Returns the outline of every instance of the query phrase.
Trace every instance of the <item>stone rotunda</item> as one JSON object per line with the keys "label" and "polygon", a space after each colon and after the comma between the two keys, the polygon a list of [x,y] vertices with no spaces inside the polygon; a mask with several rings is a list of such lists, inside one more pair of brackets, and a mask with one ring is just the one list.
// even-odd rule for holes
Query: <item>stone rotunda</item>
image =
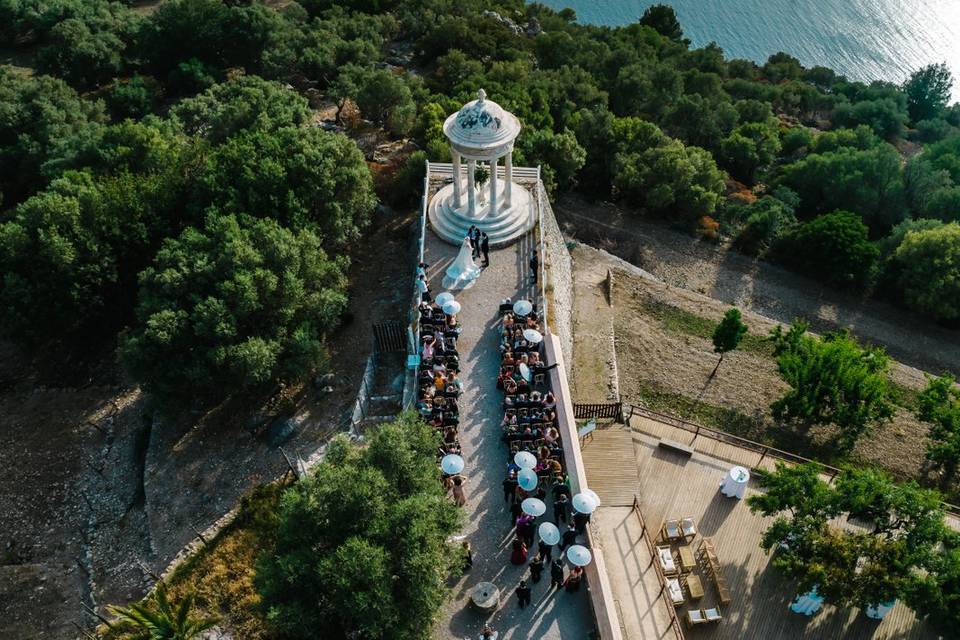
{"label": "stone rotunda", "polygon": [[[485,92],[481,89],[476,100],[467,103],[456,113],[449,116],[444,123],[444,132],[450,142],[454,180],[435,193],[429,205],[429,217],[434,230],[442,239],[455,244],[461,243],[469,227],[475,225],[489,236],[491,246],[503,246],[522,236],[534,226],[536,219],[532,194],[523,187],[513,182],[512,150],[521,128],[520,120],[486,97]],[[488,163],[486,184],[476,184],[477,162]],[[499,166],[500,157],[504,159],[503,171]]]}

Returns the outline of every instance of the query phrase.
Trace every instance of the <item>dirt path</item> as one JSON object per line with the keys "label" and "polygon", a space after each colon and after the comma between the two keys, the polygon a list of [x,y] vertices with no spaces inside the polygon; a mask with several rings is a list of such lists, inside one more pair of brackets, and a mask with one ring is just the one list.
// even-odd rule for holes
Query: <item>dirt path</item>
{"label": "dirt path", "polygon": [[960,375],[960,331],[950,331],[916,315],[874,300],[864,300],[828,289],[813,281],[770,264],[725,250],[654,222],[636,218],[608,203],[590,203],[575,195],[562,198],[553,206],[564,232],[582,241],[610,252],[648,271],[664,282],[752,311],[782,323],[792,322],[796,318],[807,318],[814,331],[821,332],[847,326],[862,340],[884,346],[897,361],[931,372],[951,371]]}
{"label": "dirt path", "polygon": [[573,395],[577,402],[597,403],[613,400],[619,397],[617,363],[613,337],[614,312],[609,303],[607,287],[607,265],[593,259],[592,251],[584,247],[576,247],[570,252],[574,262],[573,276],[574,296],[573,320],[574,332],[574,357],[570,379]]}

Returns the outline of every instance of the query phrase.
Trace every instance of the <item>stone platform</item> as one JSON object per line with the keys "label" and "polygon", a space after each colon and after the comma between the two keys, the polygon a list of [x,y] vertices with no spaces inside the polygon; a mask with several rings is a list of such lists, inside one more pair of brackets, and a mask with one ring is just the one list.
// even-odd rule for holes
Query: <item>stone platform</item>
{"label": "stone platform", "polygon": [[474,225],[488,234],[491,248],[506,246],[518,239],[535,226],[537,219],[534,198],[528,190],[514,182],[512,186],[512,200],[510,208],[503,206],[506,182],[498,177],[496,181],[498,210],[492,212],[487,201],[481,202],[480,197],[489,195],[489,186],[475,190],[476,204],[476,213],[472,216],[468,213],[467,196],[467,189],[463,188],[460,208],[453,205],[453,183],[446,184],[431,199],[428,210],[429,219],[434,232],[444,240],[458,246],[462,241],[469,227]]}

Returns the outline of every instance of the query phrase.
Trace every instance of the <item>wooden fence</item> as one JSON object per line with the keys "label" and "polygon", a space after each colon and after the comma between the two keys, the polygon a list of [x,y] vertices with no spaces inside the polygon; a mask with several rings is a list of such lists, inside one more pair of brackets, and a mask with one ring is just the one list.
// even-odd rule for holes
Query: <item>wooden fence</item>
{"label": "wooden fence", "polygon": [[372,326],[375,352],[379,353],[397,351],[403,351],[407,349],[407,330],[405,326],[398,321],[386,321],[388,322],[374,323]]}
{"label": "wooden fence", "polygon": [[[654,566],[660,587],[659,597],[663,600],[670,617],[670,626],[677,640],[685,640],[684,632],[668,589],[666,577],[660,565],[656,548],[641,510],[638,498],[634,495],[633,512],[640,522],[642,536],[651,558],[651,565]],[[658,532],[654,532],[655,537]]]}
{"label": "wooden fence", "polygon": [[574,403],[574,415],[575,419],[589,419],[593,418],[600,419],[612,419],[623,424],[623,403],[617,403],[588,404],[580,403]]}

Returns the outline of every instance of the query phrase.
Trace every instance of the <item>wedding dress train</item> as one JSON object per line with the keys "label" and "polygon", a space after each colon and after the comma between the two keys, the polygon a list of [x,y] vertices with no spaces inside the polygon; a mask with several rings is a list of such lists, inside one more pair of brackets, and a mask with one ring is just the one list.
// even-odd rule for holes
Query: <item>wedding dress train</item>
{"label": "wedding dress train", "polygon": [[482,270],[474,263],[472,256],[473,251],[468,237],[464,237],[460,250],[454,262],[447,269],[445,273],[446,277],[443,283],[444,288],[449,289],[462,289],[472,285]]}

